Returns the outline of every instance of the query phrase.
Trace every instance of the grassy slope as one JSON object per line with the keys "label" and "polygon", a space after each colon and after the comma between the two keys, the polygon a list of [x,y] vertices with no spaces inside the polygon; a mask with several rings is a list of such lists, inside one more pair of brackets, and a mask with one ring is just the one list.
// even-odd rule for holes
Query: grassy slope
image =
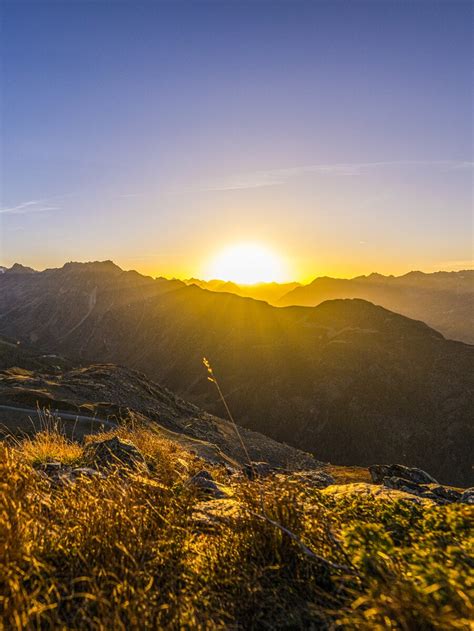
{"label": "grassy slope", "polygon": [[[472,507],[461,505],[437,507],[359,497],[332,497],[296,481],[274,478],[253,482],[240,478],[229,478],[222,468],[209,466],[194,455],[144,429],[121,429],[118,433],[132,440],[147,458],[150,474],[140,474],[119,470],[102,479],[80,479],[76,483],[53,487],[32,468],[37,462],[54,460],[82,463],[83,449],[52,432],[40,434],[10,447],[0,446],[0,628],[130,629],[181,628],[265,628],[450,629],[467,629],[472,615],[468,599],[474,585],[469,570],[470,521]],[[204,529],[193,516],[196,510],[221,504],[205,502],[184,481],[204,467],[231,489],[234,501],[226,519]],[[327,563],[307,555],[296,541],[262,518],[261,496],[266,514],[289,530]],[[330,564],[345,566],[347,570],[334,568]]]}

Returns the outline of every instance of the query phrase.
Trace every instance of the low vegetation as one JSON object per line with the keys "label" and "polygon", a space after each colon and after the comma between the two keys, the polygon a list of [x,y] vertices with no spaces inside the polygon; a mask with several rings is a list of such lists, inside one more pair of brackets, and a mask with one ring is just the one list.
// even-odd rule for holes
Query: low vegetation
{"label": "low vegetation", "polygon": [[[55,483],[41,472],[41,463],[53,460],[84,466],[82,446],[68,441],[54,428],[23,442],[0,446],[0,629],[48,628],[77,629],[220,629],[310,628],[379,629],[469,629],[472,621],[472,507],[459,504],[440,506],[362,497],[328,495],[308,485],[279,475],[251,481],[240,475],[231,475],[222,467],[213,467],[146,428],[118,429],[119,437],[131,440],[146,458],[147,468],[134,471],[118,466],[102,475],[78,477],[75,481]],[[229,489],[229,500],[207,500],[187,480],[204,468]],[[222,508],[223,519],[204,518],[209,507]]]}

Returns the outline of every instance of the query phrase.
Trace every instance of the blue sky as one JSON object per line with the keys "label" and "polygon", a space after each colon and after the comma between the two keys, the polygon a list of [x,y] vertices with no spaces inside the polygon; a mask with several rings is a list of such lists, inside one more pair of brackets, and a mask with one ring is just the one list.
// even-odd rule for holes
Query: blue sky
{"label": "blue sky", "polygon": [[2,2],[0,264],[10,264],[17,260],[41,269],[71,260],[112,259],[127,268],[170,276],[200,275],[213,252],[238,241],[253,241],[265,244],[286,258],[289,275],[302,279],[325,273],[340,276],[371,272],[400,273],[415,268],[428,271],[469,266],[472,255],[472,6],[470,2],[393,1],[292,1],[196,2]]}

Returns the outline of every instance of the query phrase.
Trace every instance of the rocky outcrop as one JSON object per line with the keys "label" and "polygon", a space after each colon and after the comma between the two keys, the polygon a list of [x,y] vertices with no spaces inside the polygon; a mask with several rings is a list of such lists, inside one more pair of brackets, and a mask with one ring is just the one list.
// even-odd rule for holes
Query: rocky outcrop
{"label": "rocky outcrop", "polygon": [[[408,467],[399,464],[381,465],[377,464],[368,467],[372,480],[376,484],[380,484],[385,488],[398,491],[422,498],[429,499],[439,504],[446,504],[456,502],[463,502],[464,495],[462,491],[448,486],[441,485],[429,474],[421,469]],[[467,501],[471,497],[468,488],[465,492]]]}
{"label": "rocky outcrop", "polygon": [[[55,355],[44,357],[35,349],[0,337],[0,431],[23,434],[32,431],[31,417],[39,427],[38,409],[55,411],[49,415],[58,421],[68,438],[81,441],[86,435],[111,429],[122,421],[152,423],[154,428],[163,438],[171,440],[212,464],[223,464],[239,471],[247,459],[236,437],[235,428],[229,421],[213,416],[181,399],[165,388],[148,380],[143,374],[123,367],[109,364],[97,364],[73,368]],[[241,427],[240,431],[250,456],[261,472],[265,468],[312,469],[321,465],[312,455],[258,433]]]}
{"label": "rocky outcrop", "polygon": [[440,504],[456,502],[460,501],[462,493],[454,489],[435,484],[419,484],[405,480],[401,478],[393,476],[394,477],[387,477],[383,479],[383,486],[391,489],[395,489],[421,497],[431,499]]}
{"label": "rocky outcrop", "polygon": [[84,460],[92,464],[98,468],[108,468],[114,466],[119,466],[131,469],[146,469],[147,467],[145,459],[139,450],[131,442],[115,437],[87,444],[84,451]]}
{"label": "rocky outcrop", "polygon": [[404,480],[418,484],[423,484],[438,483],[431,475],[421,469],[397,464],[384,465],[376,464],[368,467],[371,476],[374,483],[382,483],[385,477],[398,477]]}

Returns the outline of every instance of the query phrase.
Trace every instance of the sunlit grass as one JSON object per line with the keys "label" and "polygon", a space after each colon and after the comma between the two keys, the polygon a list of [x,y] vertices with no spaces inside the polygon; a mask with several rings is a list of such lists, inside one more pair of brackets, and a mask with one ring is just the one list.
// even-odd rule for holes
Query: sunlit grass
{"label": "sunlit grass", "polygon": [[[103,478],[79,478],[74,484],[52,485],[32,467],[47,453],[68,464],[74,452],[80,465],[80,447],[51,432],[11,447],[0,446],[0,628],[107,629],[331,628],[360,629],[469,629],[472,613],[471,525],[472,507],[461,505],[422,507],[409,503],[375,500],[371,498],[327,496],[299,482],[269,478],[257,483],[240,477],[227,480],[235,499],[235,512],[209,530],[198,527],[191,516],[202,499],[185,481],[204,466],[217,478],[226,476],[221,467],[212,467],[144,427],[118,429],[119,436],[133,441],[146,457],[149,473],[116,470]],[[285,533],[258,517],[263,495],[267,515],[293,533],[323,560],[312,559]],[[350,571],[334,570],[337,565]]]}

